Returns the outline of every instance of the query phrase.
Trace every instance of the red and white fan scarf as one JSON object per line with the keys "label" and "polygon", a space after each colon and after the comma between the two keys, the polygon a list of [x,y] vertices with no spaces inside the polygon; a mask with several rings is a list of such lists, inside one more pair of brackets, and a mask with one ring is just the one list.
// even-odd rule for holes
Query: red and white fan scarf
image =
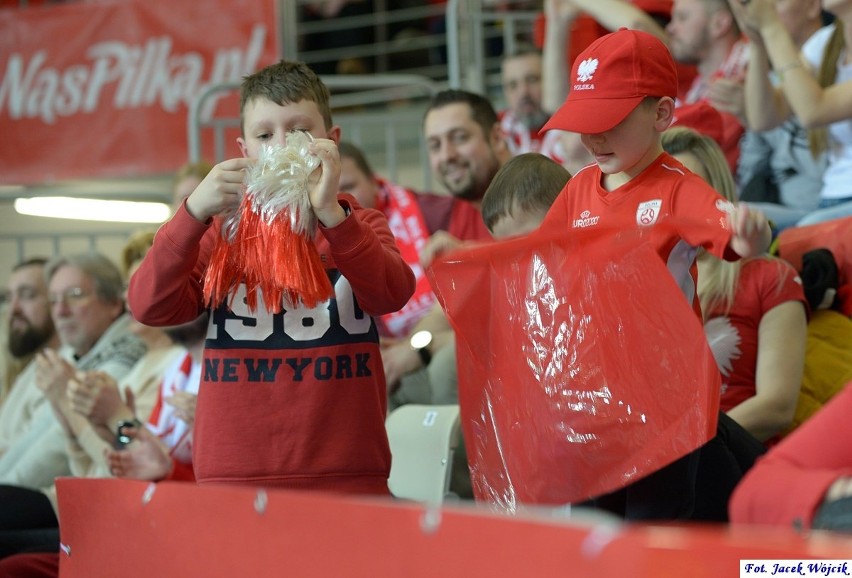
{"label": "red and white fan scarf", "polygon": [[194,363],[191,356],[188,352],[180,364],[167,373],[161,385],[157,400],[148,421],[148,428],[163,441],[170,451],[171,456],[181,463],[187,464],[192,463],[192,426],[177,417],[175,408],[165,401],[178,392],[197,394],[200,383],[201,373],[201,363]]}
{"label": "red and white fan scarf", "polygon": [[376,208],[385,214],[401,255],[413,270],[416,280],[415,292],[406,305],[399,311],[385,315],[378,319],[380,334],[384,336],[400,338],[406,337],[414,325],[434,304],[435,298],[428,280],[422,267],[419,262],[419,255],[430,234],[414,193],[403,187],[379,178],[380,192]]}

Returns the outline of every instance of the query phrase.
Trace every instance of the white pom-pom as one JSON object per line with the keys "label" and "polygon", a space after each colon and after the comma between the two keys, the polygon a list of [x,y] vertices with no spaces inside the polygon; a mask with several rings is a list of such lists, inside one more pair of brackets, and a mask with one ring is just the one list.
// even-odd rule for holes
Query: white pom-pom
{"label": "white pom-pom", "polygon": [[320,160],[308,151],[308,146],[313,139],[309,133],[298,131],[289,133],[285,146],[277,145],[265,145],[261,148],[257,161],[247,173],[245,181],[247,194],[252,202],[252,209],[269,223],[285,209],[289,210],[293,232],[312,235],[316,228],[316,219],[311,207],[309,195],[309,176],[320,165]]}

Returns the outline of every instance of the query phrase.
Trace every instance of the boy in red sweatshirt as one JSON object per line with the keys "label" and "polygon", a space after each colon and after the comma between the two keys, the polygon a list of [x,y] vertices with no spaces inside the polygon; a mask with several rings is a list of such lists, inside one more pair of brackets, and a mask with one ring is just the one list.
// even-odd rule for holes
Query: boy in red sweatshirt
{"label": "boy in red sweatshirt", "polygon": [[237,139],[243,156],[219,162],[157,234],[152,248],[130,283],[128,299],[136,318],[149,325],[174,325],[194,319],[208,306],[203,297],[203,282],[217,231],[212,218],[238,206],[244,191],[244,174],[265,144],[285,145],[287,136],[294,131],[308,132],[313,138],[308,150],[322,162],[309,189],[310,205],[319,223],[315,244],[335,292],[332,298],[311,308],[285,301],[279,313],[271,313],[261,304],[252,311],[244,301],[245,287],[240,287],[235,299],[212,304],[210,325],[205,346],[194,433],[193,461],[197,482],[243,484],[370,494],[388,494],[390,455],[385,429],[386,389],[374,317],[403,308],[415,288],[413,272],[400,256],[385,218],[379,211],[360,208],[351,196],[338,196],[340,162],[337,147],[341,128],[332,124],[328,89],[313,71],[301,63],[282,61],[246,77],[241,88],[241,137]]}

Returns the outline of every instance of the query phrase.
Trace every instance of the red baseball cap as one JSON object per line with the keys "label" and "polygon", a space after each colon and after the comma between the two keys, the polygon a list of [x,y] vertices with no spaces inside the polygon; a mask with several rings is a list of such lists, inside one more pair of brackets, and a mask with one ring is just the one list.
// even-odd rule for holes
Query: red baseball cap
{"label": "red baseball cap", "polygon": [[623,28],[596,40],[576,58],[571,71],[571,86],[567,99],[540,131],[557,129],[586,134],[598,134],[614,128],[646,97],[676,97],[678,88],[677,73],[673,58],[664,43],[650,33]]}
{"label": "red baseball cap", "polygon": [[704,100],[695,103],[681,106],[675,109],[672,126],[683,126],[691,128],[696,131],[711,138],[723,148],[724,134],[724,125],[721,113]]}
{"label": "red baseball cap", "polygon": [[663,16],[670,17],[674,0],[633,0],[633,5],[651,14],[657,14]]}

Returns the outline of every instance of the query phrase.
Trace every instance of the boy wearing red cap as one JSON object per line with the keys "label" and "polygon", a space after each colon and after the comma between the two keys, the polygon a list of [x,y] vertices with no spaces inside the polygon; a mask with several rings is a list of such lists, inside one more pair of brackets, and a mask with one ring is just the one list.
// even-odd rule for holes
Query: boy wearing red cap
{"label": "boy wearing red cap", "polygon": [[[542,130],[557,129],[580,133],[582,143],[597,162],[580,171],[569,181],[545,219],[541,230],[564,231],[566,222],[574,229],[594,226],[619,229],[636,228],[644,230],[697,312],[695,253],[700,246],[719,257],[731,260],[763,253],[770,242],[770,229],[763,215],[744,206],[734,208],[700,178],[663,150],[660,137],[673,121],[677,81],[675,64],[666,46],[653,35],[639,31],[622,29],[598,39],[575,59],[571,74],[571,90],[564,104]],[[674,216],[677,234],[653,226]],[[683,227],[683,221],[707,224],[701,227]]]}
{"label": "boy wearing red cap", "polygon": [[[677,81],[676,66],[666,46],[652,34],[623,29],[595,40],[575,61],[571,73],[571,90],[565,103],[542,129],[559,129],[580,133],[582,142],[597,162],[576,173],[561,192],[541,226],[541,232],[565,232],[566,224],[570,229],[601,227],[613,230],[638,229],[657,250],[700,318],[695,259],[699,246],[717,256],[731,260],[764,252],[769,245],[770,231],[764,215],[743,207],[735,208],[705,182],[662,149],[661,136],[673,120]],[[618,491],[592,500],[591,504],[634,520],[690,518],[693,510],[698,454],[697,450]],[[669,219],[673,227],[658,226]]]}

